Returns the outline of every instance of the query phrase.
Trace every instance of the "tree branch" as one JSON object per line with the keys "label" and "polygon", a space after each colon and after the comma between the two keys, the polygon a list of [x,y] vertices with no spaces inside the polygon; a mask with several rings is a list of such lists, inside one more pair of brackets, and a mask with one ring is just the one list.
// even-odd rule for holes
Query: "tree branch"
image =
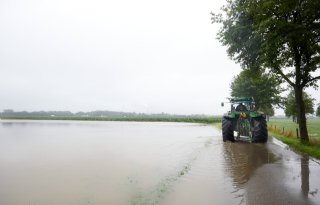
{"label": "tree branch", "polygon": [[320,76],[318,76],[316,77],[311,79],[309,82],[316,80],[319,80],[320,78]]}
{"label": "tree branch", "polygon": [[318,77],[315,77],[309,80],[303,82],[303,86],[304,86],[308,83],[316,80],[320,80],[320,76],[316,76]]}
{"label": "tree branch", "polygon": [[295,85],[281,70],[282,69],[277,68],[274,68],[275,71],[280,75],[281,75],[282,79],[283,77],[288,84],[289,82],[289,86],[290,84],[293,88]]}

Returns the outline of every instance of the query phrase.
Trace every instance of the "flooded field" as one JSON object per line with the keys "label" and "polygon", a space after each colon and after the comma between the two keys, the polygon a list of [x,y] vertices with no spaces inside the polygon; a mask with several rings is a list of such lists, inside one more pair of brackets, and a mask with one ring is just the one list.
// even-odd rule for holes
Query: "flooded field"
{"label": "flooded field", "polygon": [[220,130],[213,126],[187,123],[110,122],[45,121],[17,121],[1,120],[0,128],[0,204],[11,205],[82,205],[86,204],[141,205],[158,204],[162,205],[181,204],[188,205],[199,204],[203,205],[222,204],[281,204],[285,202],[291,204],[319,204],[320,172],[320,166],[318,161],[295,154],[277,142],[270,141],[266,144],[228,143],[222,143]]}

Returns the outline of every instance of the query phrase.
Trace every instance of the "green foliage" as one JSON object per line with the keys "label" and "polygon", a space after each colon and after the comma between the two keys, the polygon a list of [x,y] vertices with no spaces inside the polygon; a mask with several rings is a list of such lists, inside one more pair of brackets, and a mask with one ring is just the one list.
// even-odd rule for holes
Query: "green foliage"
{"label": "green foliage", "polygon": [[274,116],[275,112],[274,113],[274,109],[271,105],[269,106],[265,106],[261,108],[262,113],[263,112],[269,116]]}
{"label": "green foliage", "polygon": [[[296,117],[297,115],[297,106],[293,90],[291,90],[291,91],[288,95],[286,100],[284,104],[285,106],[285,114],[287,117],[294,116]],[[313,114],[314,112],[314,103],[315,99],[305,92],[303,92],[303,98],[305,106],[306,112],[308,114]]]}
{"label": "green foliage", "polygon": [[282,100],[280,93],[284,90],[280,86],[281,82],[273,75],[268,74],[258,70],[254,72],[251,70],[244,70],[234,78],[231,84],[231,95],[236,96],[253,97],[255,101],[256,105],[256,109],[264,112],[267,114],[273,116],[274,112],[272,105],[279,105]]}
{"label": "green foliage", "polygon": [[320,117],[320,105],[319,103],[316,111],[316,116]]}
{"label": "green foliage", "polygon": [[[218,19],[219,15],[215,14],[212,18],[213,22],[222,22],[223,25],[218,35],[218,39],[227,47],[228,54],[245,68],[258,69],[262,66],[266,68],[270,68],[272,72],[280,75],[291,85],[298,83],[304,86],[316,86],[315,82],[320,76],[314,77],[310,74],[317,70],[320,62],[320,47],[319,43],[320,39],[320,5],[318,0],[303,1],[281,0],[283,1],[273,0],[260,1],[254,0],[228,0],[226,6],[222,9],[225,14],[225,19]],[[298,76],[300,81],[296,82]]]}

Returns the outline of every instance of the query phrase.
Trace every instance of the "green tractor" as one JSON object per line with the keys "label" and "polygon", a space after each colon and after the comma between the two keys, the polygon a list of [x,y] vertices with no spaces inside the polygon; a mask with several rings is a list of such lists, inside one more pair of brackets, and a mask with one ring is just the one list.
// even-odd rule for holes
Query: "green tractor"
{"label": "green tractor", "polygon": [[[223,141],[231,141],[240,140],[240,137],[243,136],[250,142],[263,143],[267,142],[268,137],[268,133],[266,119],[265,114],[261,113],[255,111],[255,104],[253,98],[241,97],[230,98],[231,109],[228,113],[223,116],[222,121],[222,129]],[[220,104],[224,107],[224,102]],[[235,138],[234,133],[236,132],[236,140]]]}

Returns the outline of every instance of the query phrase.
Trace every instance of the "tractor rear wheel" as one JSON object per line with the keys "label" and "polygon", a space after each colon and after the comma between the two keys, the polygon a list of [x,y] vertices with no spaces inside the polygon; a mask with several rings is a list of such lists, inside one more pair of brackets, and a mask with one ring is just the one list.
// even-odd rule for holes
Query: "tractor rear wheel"
{"label": "tractor rear wheel", "polygon": [[266,119],[262,116],[254,118],[253,119],[253,129],[252,138],[252,142],[263,143],[267,142],[268,137],[268,133]]}
{"label": "tractor rear wheel", "polygon": [[229,141],[233,142],[235,141],[234,136],[233,124],[233,120],[229,118],[225,117],[223,117],[222,122],[222,130],[223,140],[224,142]]}

